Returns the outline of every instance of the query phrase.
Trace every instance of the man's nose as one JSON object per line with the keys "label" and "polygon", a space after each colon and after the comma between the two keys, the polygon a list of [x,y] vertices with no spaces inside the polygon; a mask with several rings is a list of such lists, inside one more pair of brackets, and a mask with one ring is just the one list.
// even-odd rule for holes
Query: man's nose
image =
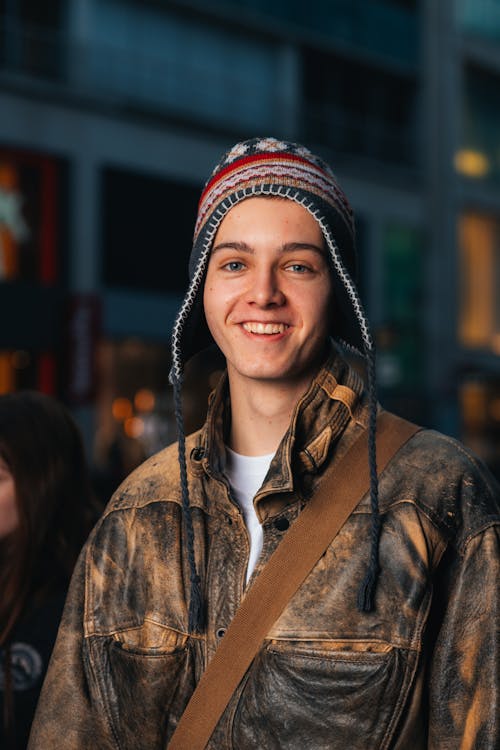
{"label": "man's nose", "polygon": [[247,302],[256,304],[260,307],[279,306],[283,305],[286,297],[280,287],[278,274],[271,268],[263,268],[255,271],[248,293]]}

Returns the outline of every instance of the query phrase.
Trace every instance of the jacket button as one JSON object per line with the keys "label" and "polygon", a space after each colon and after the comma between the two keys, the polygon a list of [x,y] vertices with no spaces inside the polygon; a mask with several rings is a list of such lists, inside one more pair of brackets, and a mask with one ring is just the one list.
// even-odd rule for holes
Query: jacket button
{"label": "jacket button", "polygon": [[202,460],[204,458],[205,452],[204,448],[200,446],[196,446],[198,447],[193,448],[190,455],[191,459],[198,462]]}
{"label": "jacket button", "polygon": [[277,530],[280,531],[286,531],[289,527],[290,523],[288,519],[286,518],[279,518],[274,521],[274,525]]}
{"label": "jacket button", "polygon": [[220,639],[224,636],[226,632],[226,628],[221,627],[216,630],[216,636],[219,640]]}

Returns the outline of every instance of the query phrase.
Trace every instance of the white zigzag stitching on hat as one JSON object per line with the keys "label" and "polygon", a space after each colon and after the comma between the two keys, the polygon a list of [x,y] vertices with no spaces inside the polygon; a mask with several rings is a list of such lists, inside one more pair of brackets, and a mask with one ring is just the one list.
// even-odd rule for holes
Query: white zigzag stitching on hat
{"label": "white zigzag stitching on hat", "polygon": [[355,286],[343,264],[335,241],[331,235],[327,225],[323,218],[309,209],[316,218],[326,238],[335,268],[347,292],[353,306],[354,311],[360,327],[363,341],[367,351],[373,351],[374,345],[367,318]]}
{"label": "white zigzag stitching on hat", "polygon": [[[271,185],[265,188],[257,184],[251,187],[238,190],[235,195],[229,196],[223,201],[209,221],[198,264],[180,310],[175,320],[172,335],[172,367],[170,381],[174,378],[179,381],[182,379],[182,363],[181,340],[183,328],[193,306],[206,269],[207,262],[215,235],[223,218],[232,207],[246,198],[253,195],[273,195],[288,198],[301,205],[316,219],[326,239],[334,267],[342,282],[351,301],[356,318],[360,327],[363,341],[367,351],[373,351],[373,342],[367,319],[355,287],[341,260],[339,251],[335,241],[331,236],[329,228],[324,218],[319,211],[314,207],[314,203],[303,196],[294,188],[287,188],[282,185]],[[358,351],[352,345],[346,344],[351,350]]]}
{"label": "white zigzag stitching on hat", "polygon": [[203,277],[207,259],[211,249],[213,239],[224,213],[221,214],[219,209],[216,217],[213,217],[208,227],[199,261],[183,302],[175,320],[172,333],[172,368],[170,376],[170,381],[172,384],[174,378],[180,382],[182,378],[182,364],[181,341],[183,328],[195,301],[196,296]]}

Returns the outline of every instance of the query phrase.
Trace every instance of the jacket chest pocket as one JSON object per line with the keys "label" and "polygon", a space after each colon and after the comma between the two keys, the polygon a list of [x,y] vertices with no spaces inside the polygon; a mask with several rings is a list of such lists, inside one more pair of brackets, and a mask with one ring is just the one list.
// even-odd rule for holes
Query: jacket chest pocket
{"label": "jacket chest pocket", "polygon": [[151,628],[148,624],[140,628],[121,632],[112,636],[92,638],[91,650],[93,663],[99,665],[99,671],[94,670],[99,692],[99,699],[104,705],[120,750],[138,750],[142,748],[149,750],[164,749],[183,711],[194,686],[194,657],[192,645],[184,635],[165,629],[156,640],[151,640]]}
{"label": "jacket chest pocket", "polygon": [[290,750],[329,750],[349,748],[367,750],[382,748],[398,716],[404,693],[410,677],[409,664],[415,657],[384,642],[292,641],[270,641],[254,663],[240,697],[233,724],[234,747],[245,750],[255,747],[264,747],[268,750],[283,748]]}

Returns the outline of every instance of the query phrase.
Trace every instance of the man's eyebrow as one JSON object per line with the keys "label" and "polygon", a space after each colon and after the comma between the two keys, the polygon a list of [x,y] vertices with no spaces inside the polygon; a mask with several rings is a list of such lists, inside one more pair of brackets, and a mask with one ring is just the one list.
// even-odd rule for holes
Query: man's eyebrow
{"label": "man's eyebrow", "polygon": [[292,243],[287,243],[281,247],[282,252],[292,252],[298,250],[312,250],[324,256],[325,254],[325,250],[324,246],[319,246],[313,243],[309,243],[291,242]]}
{"label": "man's eyebrow", "polygon": [[[299,250],[311,250],[325,256],[325,248],[312,243],[290,242],[282,245],[279,251],[284,253],[289,252],[293,252]],[[246,253],[253,254],[255,251],[253,247],[244,242],[238,241],[225,241],[218,244],[212,249],[212,254],[223,249],[231,249]]]}
{"label": "man's eyebrow", "polygon": [[246,243],[239,241],[225,241],[220,243],[213,247],[212,254],[222,249],[231,249],[243,252],[254,253],[254,249]]}

